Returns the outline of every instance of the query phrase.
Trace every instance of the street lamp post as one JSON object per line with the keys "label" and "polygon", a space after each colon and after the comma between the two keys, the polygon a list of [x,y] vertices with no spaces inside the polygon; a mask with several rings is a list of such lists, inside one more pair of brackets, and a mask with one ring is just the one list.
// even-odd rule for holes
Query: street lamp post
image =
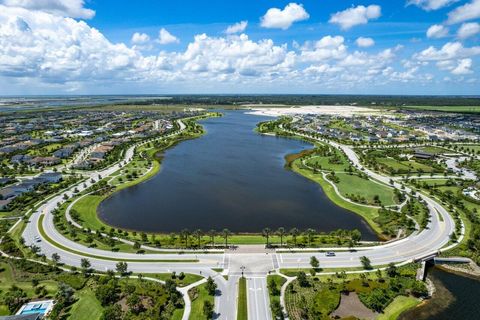
{"label": "street lamp post", "polygon": [[244,271],[246,268],[246,267],[242,265],[240,268],[242,273],[242,279],[244,276]]}

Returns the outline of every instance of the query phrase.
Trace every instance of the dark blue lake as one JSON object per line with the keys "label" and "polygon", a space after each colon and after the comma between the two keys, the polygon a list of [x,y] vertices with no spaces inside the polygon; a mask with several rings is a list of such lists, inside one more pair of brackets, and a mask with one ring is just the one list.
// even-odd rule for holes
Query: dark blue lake
{"label": "dark blue lake", "polygon": [[285,155],[310,148],[311,144],[296,140],[260,135],[253,131],[257,123],[269,118],[244,114],[239,111],[224,111],[224,117],[208,119],[201,122],[207,132],[204,136],[194,140],[185,141],[166,151],[160,173],[148,181],[133,187],[122,190],[99,205],[99,214],[101,219],[114,226],[137,230],[156,232],[174,232],[186,228],[191,230],[199,228],[203,230],[228,228],[235,232],[260,232],[265,226],[274,229],[282,226],[288,229],[294,227],[301,229],[314,228],[319,231],[331,231],[339,228],[348,229],[358,228],[367,240],[377,239],[374,233],[360,217],[353,213],[337,206],[326,197],[319,185],[285,168]]}

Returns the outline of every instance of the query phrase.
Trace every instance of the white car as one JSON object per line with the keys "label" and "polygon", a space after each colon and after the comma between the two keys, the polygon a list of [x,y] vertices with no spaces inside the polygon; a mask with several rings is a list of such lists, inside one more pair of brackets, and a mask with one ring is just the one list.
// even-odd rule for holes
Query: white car
{"label": "white car", "polygon": [[333,252],[326,252],[325,256],[330,257],[335,256],[337,255]]}

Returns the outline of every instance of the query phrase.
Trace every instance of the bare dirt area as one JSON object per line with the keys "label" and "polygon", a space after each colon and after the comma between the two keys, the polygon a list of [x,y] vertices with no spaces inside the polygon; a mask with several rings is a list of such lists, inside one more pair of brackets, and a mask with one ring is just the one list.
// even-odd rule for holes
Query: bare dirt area
{"label": "bare dirt area", "polygon": [[374,320],[379,314],[367,308],[360,300],[355,292],[350,292],[348,295],[342,294],[340,303],[338,307],[331,315],[333,317],[346,318],[352,316],[361,319]]}

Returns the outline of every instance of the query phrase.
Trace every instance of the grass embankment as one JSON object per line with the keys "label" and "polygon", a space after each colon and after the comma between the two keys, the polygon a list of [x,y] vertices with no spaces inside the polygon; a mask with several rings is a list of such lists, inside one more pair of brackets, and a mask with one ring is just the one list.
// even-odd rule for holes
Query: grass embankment
{"label": "grass embankment", "polygon": [[191,312],[189,318],[191,320],[209,320],[206,316],[203,311],[204,302],[209,301],[214,306],[214,297],[208,294],[206,287],[206,282],[200,285],[191,289],[190,289],[188,293],[192,302],[191,305]]}
{"label": "grass embankment", "polygon": [[339,197],[331,184],[324,180],[321,173],[315,173],[308,169],[303,168],[300,161],[296,159],[291,165],[292,170],[297,173],[319,184],[322,188],[324,192],[332,202],[341,207],[357,214],[364,218],[371,227],[377,234],[383,233],[380,227],[374,220],[378,215],[378,210],[374,208],[371,208],[357,205],[346,201]]}
{"label": "grass embankment", "polygon": [[405,311],[413,308],[419,304],[420,300],[414,297],[410,296],[399,296],[394,299],[395,300],[385,308],[384,313],[380,314],[377,320],[395,320]]}
{"label": "grass embankment", "polygon": [[179,259],[129,259],[113,258],[102,256],[95,255],[74,250],[56,242],[47,235],[44,230],[43,225],[44,215],[40,215],[38,222],[38,226],[41,236],[47,241],[56,247],[60,249],[83,257],[96,259],[101,260],[115,261],[134,262],[143,262],[147,263],[162,262],[183,262],[187,263],[198,262],[198,259],[187,259],[183,260]]}
{"label": "grass embankment", "polygon": [[247,284],[246,278],[242,277],[239,279],[238,290],[237,311],[237,320],[246,320],[248,319],[247,298]]}
{"label": "grass embankment", "polygon": [[103,312],[103,308],[98,300],[95,296],[95,293],[89,289],[84,290],[80,291],[76,294],[78,301],[72,306],[68,320],[99,320],[101,317]]}

